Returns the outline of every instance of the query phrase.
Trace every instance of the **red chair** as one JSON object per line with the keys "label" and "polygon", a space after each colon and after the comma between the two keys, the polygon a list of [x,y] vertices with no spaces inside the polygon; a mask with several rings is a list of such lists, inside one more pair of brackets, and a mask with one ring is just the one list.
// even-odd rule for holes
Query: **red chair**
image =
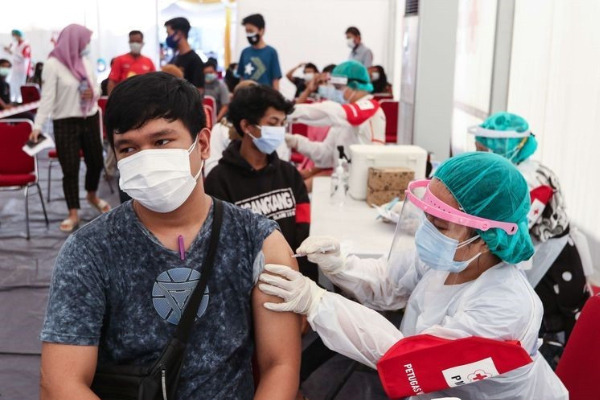
{"label": "red chair", "polygon": [[0,142],[3,144],[0,147],[0,187],[3,188],[19,190],[24,188],[26,223],[26,238],[30,240],[29,213],[29,206],[28,202],[29,194],[29,188],[34,185],[37,188],[43,211],[47,228],[49,223],[40,187],[38,181],[37,158],[27,155],[22,149],[23,145],[26,143],[33,128],[33,124],[29,120],[21,119],[6,119],[0,121]]}
{"label": "red chair", "polygon": [[556,373],[567,389],[571,400],[597,399],[600,392],[597,385],[600,381],[600,296],[593,296],[586,303],[576,323],[557,367]]}
{"label": "red chair", "polygon": [[381,100],[379,102],[386,117],[386,143],[397,143],[397,135],[399,112],[399,102],[392,100]]}
{"label": "red chair", "polygon": [[217,116],[217,103],[215,98],[209,95],[205,95],[203,98],[203,105],[211,108],[212,115],[211,116],[211,121],[215,121]]}
{"label": "red chair", "polygon": [[22,98],[22,104],[26,104],[38,101],[41,99],[40,87],[36,84],[25,84],[20,87],[20,90]]}
{"label": "red chair", "polygon": [[204,110],[206,118],[206,125],[209,130],[211,130],[213,126],[214,122],[214,120],[216,117],[214,113],[214,109],[208,105],[204,105]]}

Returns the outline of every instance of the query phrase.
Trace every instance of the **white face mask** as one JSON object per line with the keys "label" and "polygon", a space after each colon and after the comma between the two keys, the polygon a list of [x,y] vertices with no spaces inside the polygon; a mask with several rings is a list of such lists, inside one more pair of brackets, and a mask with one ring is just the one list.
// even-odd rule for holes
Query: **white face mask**
{"label": "white face mask", "polygon": [[140,54],[143,46],[143,44],[138,42],[131,42],[129,43],[130,51],[134,54]]}
{"label": "white face mask", "polygon": [[354,39],[352,38],[347,38],[347,43],[348,47],[351,47],[349,48],[354,49],[355,45]]}
{"label": "white face mask", "polygon": [[310,72],[304,74],[304,79],[307,83],[313,80],[315,75],[314,73]]}
{"label": "white face mask", "polygon": [[144,150],[117,162],[120,173],[119,185],[122,190],[145,207],[159,213],[168,213],[177,209],[188,199],[195,187],[203,167],[203,161],[197,175],[192,177],[189,156],[196,146],[196,140],[189,149],[160,149]]}

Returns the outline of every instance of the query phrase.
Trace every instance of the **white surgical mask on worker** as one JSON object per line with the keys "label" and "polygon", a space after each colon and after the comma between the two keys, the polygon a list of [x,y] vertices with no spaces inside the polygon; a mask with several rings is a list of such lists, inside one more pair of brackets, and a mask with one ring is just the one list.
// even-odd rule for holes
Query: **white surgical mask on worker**
{"label": "white surgical mask on worker", "polygon": [[347,38],[347,46],[353,49],[355,47],[355,43],[353,38]]}
{"label": "white surgical mask on worker", "polygon": [[441,271],[446,271],[456,273],[460,272],[467,268],[469,264],[481,255],[481,253],[477,254],[470,259],[462,261],[454,261],[456,250],[465,246],[477,240],[480,236],[475,236],[462,242],[447,236],[440,232],[428,219],[424,217],[422,225],[417,230],[415,236],[415,242],[419,258],[427,265],[433,269]]}
{"label": "white surgical mask on worker", "polygon": [[120,172],[120,178],[119,185],[122,190],[145,207],[155,212],[164,213],[171,212],[178,208],[188,199],[195,187],[203,167],[203,161],[197,174],[193,176],[191,170],[189,156],[196,146],[196,139],[189,149],[156,149],[144,150],[118,161],[118,168]]}
{"label": "white surgical mask on worker", "polygon": [[138,42],[131,42],[129,43],[130,51],[134,54],[140,54],[143,46],[143,44]]}

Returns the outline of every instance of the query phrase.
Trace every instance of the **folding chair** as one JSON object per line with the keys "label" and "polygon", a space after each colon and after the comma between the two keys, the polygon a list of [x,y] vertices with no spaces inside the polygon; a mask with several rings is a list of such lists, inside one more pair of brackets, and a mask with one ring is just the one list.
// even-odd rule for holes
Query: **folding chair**
{"label": "folding chair", "polygon": [[203,98],[203,105],[211,108],[211,123],[215,121],[216,121],[217,113],[217,103],[215,98],[209,95],[205,95]]}
{"label": "folding chair", "polygon": [[26,154],[22,149],[23,145],[26,143],[33,128],[31,121],[23,119],[6,119],[0,121],[0,142],[3,144],[0,147],[0,188],[4,188],[16,190],[24,188],[26,223],[26,239],[30,240],[29,201],[29,187],[34,186],[37,188],[41,203],[47,228],[49,224],[44,202],[38,180],[37,157],[32,157]]}
{"label": "folding chair", "polygon": [[31,103],[37,101],[41,99],[40,87],[36,84],[25,84],[20,87],[20,90],[22,98],[22,103],[25,104]]}
{"label": "folding chair", "polygon": [[600,391],[598,387],[600,379],[600,296],[596,295],[588,299],[582,310],[570,336],[556,370],[556,373],[567,389],[571,400],[584,400],[597,398]]}
{"label": "folding chair", "polygon": [[386,137],[386,143],[397,143],[397,135],[399,112],[399,102],[392,100],[385,99],[379,101],[379,102],[386,117],[386,129],[385,133]]}

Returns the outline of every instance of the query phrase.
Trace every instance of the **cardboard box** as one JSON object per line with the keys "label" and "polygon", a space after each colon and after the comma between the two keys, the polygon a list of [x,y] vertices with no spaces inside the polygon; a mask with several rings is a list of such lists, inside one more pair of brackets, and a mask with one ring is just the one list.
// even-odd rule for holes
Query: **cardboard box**
{"label": "cardboard box", "polygon": [[405,197],[405,190],[392,191],[394,190],[388,191],[373,191],[370,189],[368,189],[366,201],[368,205],[375,205],[380,206],[387,203],[391,201],[397,196],[402,202]]}
{"label": "cardboard box", "polygon": [[397,167],[391,168],[369,168],[367,187],[367,203],[379,206],[392,200],[395,196],[404,201],[404,193],[410,181],[414,180],[415,173],[412,169]]}

